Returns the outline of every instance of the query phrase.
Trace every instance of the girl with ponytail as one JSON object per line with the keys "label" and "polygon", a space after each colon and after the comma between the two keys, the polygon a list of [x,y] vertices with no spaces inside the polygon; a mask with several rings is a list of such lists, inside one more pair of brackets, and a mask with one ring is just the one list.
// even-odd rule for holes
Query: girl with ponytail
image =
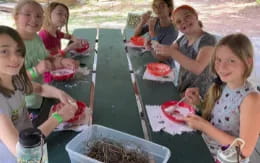
{"label": "girl with ponytail", "polygon": [[[202,131],[202,135],[208,147],[214,158],[216,157],[217,152],[221,147],[229,145],[238,137],[244,140],[245,144],[240,153],[242,158],[244,158],[243,162],[249,162],[249,158],[254,152],[257,142],[259,143],[260,124],[260,95],[254,86],[249,82],[247,80],[253,68],[253,48],[251,42],[245,35],[239,33],[237,34],[232,34],[225,37],[216,45],[214,53],[211,59],[211,70],[217,77],[205,96],[205,100],[203,103],[203,112],[202,117],[195,115],[189,115],[183,120],[192,128]],[[188,102],[192,104],[200,104],[198,89],[196,88],[188,88],[185,93]]]}

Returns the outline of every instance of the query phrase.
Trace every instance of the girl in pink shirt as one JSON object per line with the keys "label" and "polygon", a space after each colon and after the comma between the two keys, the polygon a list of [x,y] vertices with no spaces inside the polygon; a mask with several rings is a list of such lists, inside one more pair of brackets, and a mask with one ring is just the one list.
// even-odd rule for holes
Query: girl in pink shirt
{"label": "girl in pink shirt", "polygon": [[[68,51],[73,50],[78,48],[82,48],[83,43],[87,43],[86,40],[79,39],[74,36],[69,34],[68,32],[68,28],[69,10],[67,6],[61,3],[55,2],[51,2],[46,9],[45,13],[45,17],[42,30],[39,33],[39,35],[42,40],[43,41],[46,48],[50,53],[52,55],[65,55]],[[67,39],[72,41],[74,42],[69,45],[65,48],[66,49],[61,50],[61,39]],[[66,29],[66,33],[63,33],[61,30],[64,25]]]}

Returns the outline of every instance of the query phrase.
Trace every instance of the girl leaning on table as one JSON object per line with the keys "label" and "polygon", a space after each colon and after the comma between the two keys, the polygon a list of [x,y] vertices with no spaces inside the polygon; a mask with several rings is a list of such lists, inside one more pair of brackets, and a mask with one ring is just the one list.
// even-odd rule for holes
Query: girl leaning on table
{"label": "girl leaning on table", "polygon": [[26,50],[25,46],[21,38],[17,32],[13,29],[9,27],[4,26],[0,26],[0,132],[0,163],[16,163],[16,144],[18,141],[18,135],[20,131],[26,128],[32,127],[25,104],[25,99],[24,95],[29,94],[33,92],[38,94],[42,96],[51,97],[57,97],[64,103],[63,107],[47,119],[43,124],[38,127],[42,133],[47,137],[52,131],[60,122],[65,121],[71,119],[74,115],[76,111],[76,107],[69,102],[74,101],[71,97],[67,95],[62,91],[50,86],[46,85],[41,85],[30,81],[27,75],[24,63]]}
{"label": "girl leaning on table", "polygon": [[[246,81],[249,77],[253,67],[253,48],[249,39],[244,34],[233,34],[225,37],[217,44],[211,62],[211,68],[214,74],[218,77],[215,82],[210,88],[205,98],[202,117],[195,115],[188,115],[185,119],[186,123],[193,128],[202,131],[202,135],[209,149],[214,157],[216,158],[217,152],[224,146],[230,145],[238,137],[245,141],[245,145],[241,150],[241,157],[244,158],[243,162],[249,162],[248,158],[253,152],[259,139],[260,127],[260,95],[250,82]],[[188,102],[192,104],[200,104],[198,88],[188,88],[185,93]]]}
{"label": "girl leaning on table", "polygon": [[[40,30],[39,35],[43,42],[46,48],[52,56],[53,55],[59,55],[63,56],[68,52],[71,50],[74,50],[78,48],[82,48],[82,45],[88,41],[80,39],[79,39],[74,36],[69,34],[68,31],[69,10],[69,8],[64,4],[57,2],[51,2],[47,7],[45,11],[45,15],[42,29]],[[61,39],[65,39],[73,41],[72,42],[72,43],[68,45],[65,49],[61,50]],[[66,30],[66,33],[64,33],[60,30],[65,26]]]}
{"label": "girl leaning on table", "polygon": [[[151,40],[155,40],[159,43],[161,44],[168,45],[172,44],[176,39],[178,35],[178,31],[175,28],[171,21],[171,11],[172,11],[174,7],[173,2],[172,0],[153,0],[152,4],[152,8],[157,17],[153,17],[152,18],[150,10],[142,15],[140,23],[137,26],[135,30],[135,36],[139,36],[143,35],[148,32],[149,34],[149,38],[150,39],[146,40],[146,45],[148,49],[151,49]],[[169,57],[162,57],[158,56],[154,56],[160,60],[164,60],[168,58]]]}
{"label": "girl leaning on table", "polygon": [[183,35],[176,42],[169,46],[160,44],[155,47],[156,54],[163,56],[167,56],[172,58],[180,64],[180,67],[178,79],[178,89],[182,94],[188,87],[199,87],[201,96],[204,96],[205,93],[212,81],[213,77],[210,73],[209,66],[210,58],[213,52],[214,47],[216,40],[214,36],[208,33],[203,30],[201,21],[198,19],[198,15],[196,11],[190,6],[186,5],[182,5],[174,10],[172,14],[172,20],[175,25],[179,31],[183,33]]}
{"label": "girl leaning on table", "polygon": [[[20,0],[14,10],[14,18],[18,33],[19,33],[23,40],[26,46],[25,65],[29,78],[37,82],[42,82],[42,75],[46,72],[59,68],[65,67],[66,68],[74,69],[78,67],[78,63],[72,59],[60,57],[55,57],[49,56],[47,51],[45,48],[43,43],[37,34],[41,27],[43,22],[43,9],[39,3],[35,1],[31,0]],[[34,94],[26,97],[26,103],[27,107],[34,109],[35,108],[40,108],[42,101],[42,97]]]}

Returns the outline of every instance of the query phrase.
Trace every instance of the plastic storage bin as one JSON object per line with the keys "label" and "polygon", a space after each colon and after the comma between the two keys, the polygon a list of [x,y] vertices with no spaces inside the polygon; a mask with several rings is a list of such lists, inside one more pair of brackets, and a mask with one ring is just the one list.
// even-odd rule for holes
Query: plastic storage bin
{"label": "plastic storage bin", "polygon": [[91,158],[84,154],[82,153],[87,151],[86,150],[90,148],[91,147],[87,147],[87,143],[92,141],[93,142],[99,140],[108,139],[114,141],[123,145],[124,146],[129,146],[133,147],[133,146],[137,147],[148,154],[154,161],[155,159],[155,163],[167,163],[168,160],[171,154],[169,149],[165,147],[143,139],[118,131],[113,129],[98,125],[92,125],[73,138],[66,146],[66,151],[68,152],[70,159],[72,163],[101,163],[101,162]]}

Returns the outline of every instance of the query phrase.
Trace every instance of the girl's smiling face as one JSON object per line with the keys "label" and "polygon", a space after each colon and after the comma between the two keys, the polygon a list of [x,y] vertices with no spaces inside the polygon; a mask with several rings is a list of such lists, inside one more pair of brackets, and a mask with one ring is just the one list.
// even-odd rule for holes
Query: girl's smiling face
{"label": "girl's smiling face", "polygon": [[193,29],[200,28],[198,19],[197,15],[196,15],[190,11],[186,9],[181,9],[175,13],[172,17],[172,19],[177,28],[183,33],[186,34],[191,33],[191,32],[195,30]]}
{"label": "girl's smiling face", "polygon": [[67,8],[62,7],[64,6],[58,5],[51,13],[51,20],[54,26],[58,27],[62,27],[63,26],[67,23],[68,19],[68,13],[66,9]]}
{"label": "girl's smiling face", "polygon": [[24,58],[22,55],[21,49],[18,46],[17,42],[10,37],[10,36],[5,34],[1,34],[0,37],[0,75],[2,76],[11,75],[9,76],[17,75],[22,67],[24,62]]}
{"label": "girl's smiling face", "polygon": [[29,34],[33,34],[39,31],[41,28],[43,21],[43,12],[42,8],[34,4],[25,4],[15,16],[15,20],[17,28],[20,32],[29,33]]}
{"label": "girl's smiling face", "polygon": [[232,50],[227,46],[221,45],[223,46],[219,46],[216,50],[216,53],[214,65],[214,68],[216,72],[219,76],[223,82],[227,83],[229,85],[233,85],[231,86],[236,87],[240,84],[244,82],[244,74],[246,70],[246,66],[244,62],[238,57],[234,54]]}

